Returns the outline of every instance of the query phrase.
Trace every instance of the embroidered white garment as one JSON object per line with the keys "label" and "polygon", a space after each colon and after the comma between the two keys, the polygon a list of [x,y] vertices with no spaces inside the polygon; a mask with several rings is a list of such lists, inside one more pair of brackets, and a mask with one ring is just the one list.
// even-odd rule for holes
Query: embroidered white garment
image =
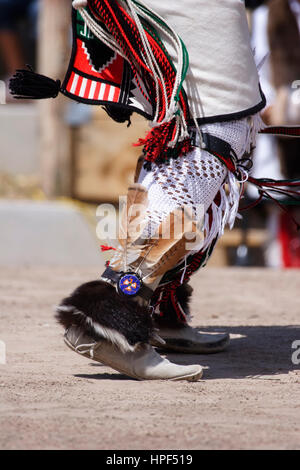
{"label": "embroidered white garment", "polygon": [[[203,236],[193,247],[189,248],[189,254],[207,250],[207,259],[211,251],[208,250],[223,233],[226,225],[232,228],[238,212],[241,186],[235,175],[217,158],[206,150],[198,146],[185,156],[170,160],[168,163],[152,164],[150,172],[142,168],[137,182],[146,188],[148,201],[147,209],[143,217],[143,232],[140,239],[150,239],[157,234],[157,230],[161,223],[168,220],[169,214],[179,209],[187,209]],[[235,151],[237,160],[241,159],[255,142],[257,132],[263,125],[259,115],[254,116],[226,123],[210,124],[201,126],[201,130],[216,136],[228,142]],[[118,246],[116,253],[111,261],[111,265],[117,265],[123,255],[122,247]],[[127,253],[127,259],[128,267],[138,259],[139,251],[135,249],[132,255]],[[139,264],[140,273],[145,279],[148,275],[146,263]],[[246,180],[248,176],[248,170],[243,170],[241,179]],[[160,282],[158,278],[154,282]]]}
{"label": "embroidered white garment", "polygon": [[186,206],[193,209],[193,215],[197,221],[200,221],[203,214],[208,209],[216,195],[227,174],[227,170],[217,158],[197,147],[184,158],[173,159],[167,164],[152,165],[152,170],[148,172],[143,171],[138,182],[148,189],[148,202],[149,200],[147,215],[148,220],[147,231],[148,238],[153,236],[160,223],[167,218],[168,214],[181,207]]}
{"label": "embroidered white garment", "polygon": [[[232,228],[237,214],[240,195],[238,185],[233,174],[214,156],[205,150],[197,147],[186,156],[170,160],[169,164],[152,164],[151,171],[142,170],[138,182],[148,189],[148,199],[147,224],[144,235],[150,237],[154,235],[161,222],[174,210],[184,206],[191,208],[196,221],[201,223],[204,214],[204,224],[205,238],[203,248],[207,247],[215,238],[223,233],[226,223]],[[226,123],[208,124],[201,127],[203,131],[223,139],[231,145],[239,159],[250,150],[250,146],[254,144],[257,131],[262,125],[259,116],[252,117]],[[212,205],[214,223],[210,226],[207,211]],[[214,202],[215,197],[220,190],[221,201],[218,207]],[[225,184],[229,185],[229,194],[225,190]]]}
{"label": "embroidered white garment", "polygon": [[[220,118],[231,114],[245,112],[245,117],[258,111],[251,109],[262,103],[262,97],[259,87],[259,78],[250,42],[250,37],[244,2],[240,0],[142,0],[145,4],[165,19],[181,37],[187,48],[190,59],[190,65],[186,81],[184,85],[187,93],[191,110],[197,118],[209,118],[216,122],[221,120]],[[167,39],[164,38],[172,58],[176,64],[176,58],[173,50],[168,45]]]}

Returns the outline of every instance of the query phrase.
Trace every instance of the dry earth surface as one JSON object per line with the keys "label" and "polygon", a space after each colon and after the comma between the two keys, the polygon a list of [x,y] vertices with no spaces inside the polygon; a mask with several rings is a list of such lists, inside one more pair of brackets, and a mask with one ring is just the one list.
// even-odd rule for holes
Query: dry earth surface
{"label": "dry earth surface", "polygon": [[7,364],[0,366],[0,449],[223,449],[300,449],[300,366],[292,363],[292,343],[300,338],[299,318],[300,308],[300,271],[270,271],[261,269],[205,269],[192,280],[195,291],[192,306],[193,324],[205,331],[229,331],[232,335],[231,346],[222,354],[196,356],[169,354],[169,359],[183,363],[199,363],[206,367],[204,379],[196,383],[180,382],[141,382],[130,379],[74,353],[66,348],[62,340],[62,331],[53,318],[53,306],[80,283],[97,278],[100,273],[94,268],[26,268],[0,268],[0,290],[1,302],[0,339],[7,344]]}

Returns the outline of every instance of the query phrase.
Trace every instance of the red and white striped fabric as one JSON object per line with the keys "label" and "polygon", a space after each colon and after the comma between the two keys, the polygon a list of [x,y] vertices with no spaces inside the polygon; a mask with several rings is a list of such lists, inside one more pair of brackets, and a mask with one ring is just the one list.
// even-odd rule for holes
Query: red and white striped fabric
{"label": "red and white striped fabric", "polygon": [[107,101],[117,103],[119,99],[120,95],[120,88],[115,86],[87,78],[80,75],[78,73],[72,72],[71,76],[68,82],[66,89],[71,95],[87,100],[100,101]]}

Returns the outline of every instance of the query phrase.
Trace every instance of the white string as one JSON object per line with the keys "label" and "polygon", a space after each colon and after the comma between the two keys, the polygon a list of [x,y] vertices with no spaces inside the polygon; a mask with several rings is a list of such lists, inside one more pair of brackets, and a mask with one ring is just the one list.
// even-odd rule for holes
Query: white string
{"label": "white string", "polygon": [[87,26],[95,36],[105,44],[116,52],[120,55],[126,60],[128,60],[127,59],[119,45],[110,34],[105,32],[97,23],[88,13],[85,9],[81,8],[78,9],[83,19]]}
{"label": "white string", "polygon": [[[165,118],[169,121],[174,115],[178,109],[178,104],[175,100],[176,95],[178,91],[182,78],[183,58],[183,54],[182,43],[180,38],[171,26],[168,23],[167,28],[162,25],[154,20],[151,15],[150,15],[137,5],[136,4],[137,11],[138,9],[140,15],[146,19],[155,26],[156,29],[162,31],[168,38],[176,51],[177,57],[178,62],[177,62],[175,82],[169,109],[170,115]],[[150,8],[141,1],[139,1],[140,5],[144,6],[146,9],[157,17],[164,23],[166,22],[159,14]],[[127,0],[128,2],[132,3],[131,0]]]}
{"label": "white string", "polygon": [[249,175],[248,171],[241,167],[240,166],[238,170],[242,178],[243,179],[238,179],[236,175],[236,180],[239,184],[243,184],[247,182],[249,177]]}
{"label": "white string", "polygon": [[[156,99],[155,114],[151,124],[152,127],[157,127],[169,122],[176,116],[176,134],[174,139],[169,144],[170,147],[174,147],[178,141],[182,141],[189,136],[186,121],[181,107],[175,99],[182,79],[183,57],[183,52],[182,43],[179,37],[169,25],[165,26],[160,24],[151,17],[141,6],[146,8],[163,22],[165,21],[155,12],[140,2],[141,7],[130,0],[121,0],[124,5],[130,12],[136,24],[146,54],[143,58],[147,67],[151,70],[155,84]],[[153,25],[157,30],[162,32],[170,41],[176,51],[177,61],[176,73],[172,95],[170,102],[168,100],[166,85],[163,74],[155,57],[142,24],[140,20],[139,15]],[[101,28],[88,12],[83,8],[84,2],[79,1],[73,1],[73,6],[78,10],[87,26],[96,37],[122,57],[128,61],[128,58],[125,56],[116,40],[111,35]],[[160,105],[160,83],[162,87],[163,98],[166,104],[165,114],[162,119],[158,122],[158,116]],[[132,59],[137,69],[140,68],[133,57]],[[180,111],[180,116],[175,115]]]}
{"label": "white string", "polygon": [[180,283],[183,284],[187,268],[187,256],[185,256],[184,260],[185,264],[181,278],[181,279]]}
{"label": "white string", "polygon": [[156,89],[156,110],[153,122],[157,122],[160,103],[159,80],[161,81],[163,88],[163,92],[165,101],[167,104],[167,92],[165,84],[162,73],[156,60],[153,52],[151,48],[144,29],[136,12],[133,3],[129,0],[127,2],[130,10],[139,32],[144,48],[146,52],[149,63],[145,59],[145,62],[149,69],[152,71]]}

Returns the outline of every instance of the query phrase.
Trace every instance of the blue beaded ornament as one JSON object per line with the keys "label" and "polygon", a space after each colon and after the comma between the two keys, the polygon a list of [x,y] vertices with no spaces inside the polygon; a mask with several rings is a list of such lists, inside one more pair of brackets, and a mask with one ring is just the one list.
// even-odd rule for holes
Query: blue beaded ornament
{"label": "blue beaded ornament", "polygon": [[140,290],[142,286],[142,282],[138,276],[132,273],[126,273],[121,277],[119,281],[118,286],[119,291],[128,296],[133,296],[137,294]]}

